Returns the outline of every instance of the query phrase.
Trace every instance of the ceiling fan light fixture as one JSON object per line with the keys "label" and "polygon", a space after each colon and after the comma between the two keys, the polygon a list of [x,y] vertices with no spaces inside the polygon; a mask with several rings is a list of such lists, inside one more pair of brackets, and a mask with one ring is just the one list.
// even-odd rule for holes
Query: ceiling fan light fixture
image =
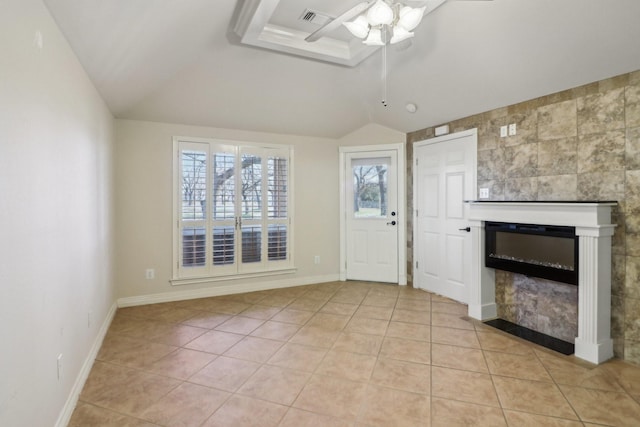
{"label": "ceiling fan light fixture", "polygon": [[393,35],[390,40],[390,44],[395,44],[407,39],[414,37],[414,33],[412,32],[407,31],[404,27],[397,25],[393,27]]}
{"label": "ceiling fan light fixture", "polygon": [[394,11],[388,4],[381,0],[379,0],[368,10],[366,18],[367,18],[369,24],[373,27],[380,25],[388,25],[392,23],[394,19]]}
{"label": "ceiling fan light fixture", "polygon": [[350,22],[344,22],[343,25],[356,37],[363,39],[367,37],[370,28],[367,21],[366,16],[360,15],[354,20]]}
{"label": "ceiling fan light fixture", "polygon": [[384,46],[385,43],[382,40],[382,33],[380,28],[371,28],[369,32],[368,36],[363,42],[364,44],[372,46]]}
{"label": "ceiling fan light fixture", "polygon": [[403,6],[400,10],[398,14],[399,18],[396,25],[401,27],[408,31],[411,31],[417,27],[421,21],[423,17],[426,7],[418,8],[412,8],[407,6]]}

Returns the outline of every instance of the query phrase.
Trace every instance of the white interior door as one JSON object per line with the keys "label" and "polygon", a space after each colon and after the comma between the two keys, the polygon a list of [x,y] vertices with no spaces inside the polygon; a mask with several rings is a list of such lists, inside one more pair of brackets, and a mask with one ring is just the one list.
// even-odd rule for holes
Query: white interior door
{"label": "white interior door", "polygon": [[400,225],[398,210],[398,186],[397,149],[380,151],[347,153],[344,164],[346,221],[346,279],[399,283],[399,268],[398,253],[399,245],[398,232]]}
{"label": "white interior door", "polygon": [[414,205],[415,209],[414,246],[414,282],[418,287],[464,303],[469,302],[469,284],[471,276],[471,236],[467,223],[468,205],[463,201],[475,199],[476,183],[477,133],[475,129],[428,140],[414,145]]}

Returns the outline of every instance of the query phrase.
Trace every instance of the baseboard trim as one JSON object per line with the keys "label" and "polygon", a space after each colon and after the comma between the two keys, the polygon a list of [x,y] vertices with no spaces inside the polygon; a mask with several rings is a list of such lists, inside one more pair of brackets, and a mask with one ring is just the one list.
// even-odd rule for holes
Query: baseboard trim
{"label": "baseboard trim", "polygon": [[117,303],[114,302],[110,308],[105,319],[102,324],[100,329],[77,377],[65,404],[55,424],[55,427],[66,427],[68,424],[79,399],[80,394],[85,384],[104,339],[114,317],[117,309]]}
{"label": "baseboard trim", "polygon": [[236,283],[222,284],[218,283],[210,287],[191,290],[180,290],[172,292],[167,292],[129,297],[119,298],[117,302],[118,307],[126,307],[157,303],[178,301],[191,299],[202,298],[249,292],[282,288],[337,281],[341,279],[337,273],[333,275],[314,276],[299,278],[295,278],[266,281],[245,284],[241,283]]}

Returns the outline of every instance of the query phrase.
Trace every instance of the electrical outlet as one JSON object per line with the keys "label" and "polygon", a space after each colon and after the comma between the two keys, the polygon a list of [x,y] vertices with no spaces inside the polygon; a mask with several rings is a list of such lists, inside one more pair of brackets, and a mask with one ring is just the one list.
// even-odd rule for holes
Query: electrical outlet
{"label": "electrical outlet", "polygon": [[500,137],[507,137],[508,129],[509,128],[505,125],[500,127]]}
{"label": "electrical outlet", "polygon": [[148,280],[154,279],[155,277],[155,270],[153,269],[146,269],[145,274],[145,278]]}
{"label": "electrical outlet", "polygon": [[87,314],[87,327],[90,328],[91,328],[92,318],[92,313],[90,310]]}
{"label": "electrical outlet", "polygon": [[314,264],[320,264],[320,256],[318,255],[317,254],[314,258]]}
{"label": "electrical outlet", "polygon": [[508,125],[508,135],[511,136],[515,136],[516,134],[516,125],[515,123]]}
{"label": "electrical outlet", "polygon": [[479,194],[479,198],[482,199],[488,199],[489,197],[489,188],[480,188]]}

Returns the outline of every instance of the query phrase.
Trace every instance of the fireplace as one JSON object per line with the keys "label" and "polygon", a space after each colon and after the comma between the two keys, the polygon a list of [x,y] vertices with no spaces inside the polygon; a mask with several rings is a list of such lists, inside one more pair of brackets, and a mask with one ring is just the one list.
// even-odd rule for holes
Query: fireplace
{"label": "fireplace", "polygon": [[486,221],[485,226],[485,266],[488,267],[517,273],[532,277],[537,277],[578,286],[578,239],[575,233],[575,227],[564,226],[493,222]]}
{"label": "fireplace", "polygon": [[[574,228],[578,246],[574,261],[574,270],[578,270],[578,333],[575,339],[575,356],[589,362],[598,364],[613,357],[613,342],[610,335],[611,297],[611,240],[615,227],[611,220],[611,211],[617,202],[601,201],[569,202],[480,201],[469,201],[469,219],[472,241],[471,277],[468,313],[470,317],[484,321],[497,318],[495,287],[495,268],[486,265],[486,223],[535,224],[542,226],[558,226]],[[517,258],[526,258],[526,254]]]}

